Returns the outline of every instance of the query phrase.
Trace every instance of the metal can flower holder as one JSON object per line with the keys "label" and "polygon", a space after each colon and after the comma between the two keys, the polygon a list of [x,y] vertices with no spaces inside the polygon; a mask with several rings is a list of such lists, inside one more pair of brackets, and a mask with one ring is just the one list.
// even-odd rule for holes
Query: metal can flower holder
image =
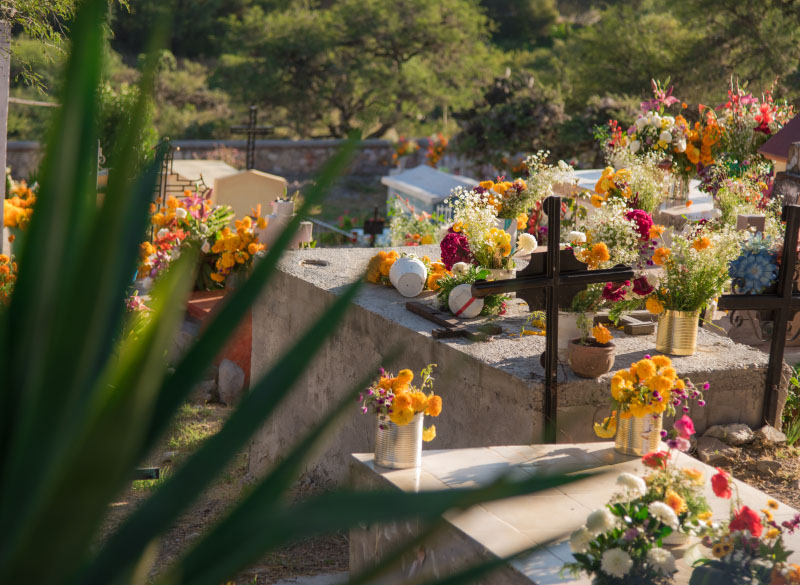
{"label": "metal can flower holder", "polygon": [[399,426],[392,422],[386,417],[380,415],[376,417],[376,430],[375,463],[384,467],[398,469],[414,468],[421,466],[421,459],[424,413],[417,413],[409,424],[403,426]]}
{"label": "metal can flower holder", "polygon": [[692,355],[696,350],[699,311],[686,311],[666,310],[659,316],[656,334],[656,347],[657,351],[673,355]]}
{"label": "metal can flower holder", "polygon": [[649,414],[642,417],[619,418],[617,425],[617,431],[615,439],[615,450],[623,454],[641,456],[658,450],[660,445],[663,422],[663,414],[654,415]]}

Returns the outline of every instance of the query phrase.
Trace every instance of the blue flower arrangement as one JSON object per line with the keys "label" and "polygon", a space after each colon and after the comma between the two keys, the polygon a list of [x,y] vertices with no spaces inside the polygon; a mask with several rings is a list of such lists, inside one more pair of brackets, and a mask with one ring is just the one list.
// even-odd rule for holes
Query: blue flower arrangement
{"label": "blue flower arrangement", "polygon": [[779,269],[777,259],[777,254],[773,240],[770,236],[765,236],[761,233],[757,233],[741,244],[742,254],[729,263],[729,274],[734,281],[734,289],[740,294],[760,294],[776,281]]}

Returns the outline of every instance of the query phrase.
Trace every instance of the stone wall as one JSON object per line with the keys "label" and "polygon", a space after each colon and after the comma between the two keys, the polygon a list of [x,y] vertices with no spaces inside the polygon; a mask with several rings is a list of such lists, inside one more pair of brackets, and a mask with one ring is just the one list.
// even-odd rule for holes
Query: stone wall
{"label": "stone wall", "polygon": [[[293,180],[311,178],[332,155],[343,142],[338,139],[321,139],[317,140],[256,140],[255,168]],[[392,159],[394,148],[390,140],[368,139],[362,142],[358,153],[347,171],[347,175],[380,177],[388,174],[394,166]],[[175,154],[176,159],[195,159],[217,158],[217,154],[213,152],[221,147],[239,150],[243,161],[247,141],[241,140],[174,140],[173,144],[180,148]],[[12,142],[8,144],[7,162],[15,178],[27,178],[39,165],[42,155],[42,150],[38,142]],[[468,165],[452,155],[446,155],[440,165],[458,174],[468,173]],[[425,149],[421,148],[417,152],[405,159],[404,164],[409,167],[425,163]]]}

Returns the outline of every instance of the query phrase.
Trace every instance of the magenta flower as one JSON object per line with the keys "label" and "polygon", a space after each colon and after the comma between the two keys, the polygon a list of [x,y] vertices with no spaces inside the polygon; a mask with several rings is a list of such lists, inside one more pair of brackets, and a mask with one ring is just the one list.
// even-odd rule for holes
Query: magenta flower
{"label": "magenta flower", "polygon": [[607,301],[614,302],[620,301],[624,299],[627,293],[627,289],[632,284],[627,280],[622,283],[607,283],[602,292],[602,298]]}
{"label": "magenta flower", "polygon": [[645,211],[637,209],[626,212],[625,216],[628,220],[635,224],[638,233],[641,240],[650,240],[649,233],[654,224],[651,215]]}
{"label": "magenta flower", "polygon": [[650,295],[654,291],[654,287],[650,284],[645,276],[642,276],[635,279],[634,278],[632,291],[637,295],[642,296],[646,296]]}
{"label": "magenta flower", "polygon": [[440,244],[441,258],[447,270],[451,270],[454,264],[461,262],[472,263],[472,255],[467,238],[462,233],[451,232],[446,235]]}
{"label": "magenta flower", "polygon": [[692,420],[689,416],[685,415],[679,419],[674,422],[674,428],[678,433],[680,437],[684,439],[688,439],[691,435],[695,434],[695,428]]}

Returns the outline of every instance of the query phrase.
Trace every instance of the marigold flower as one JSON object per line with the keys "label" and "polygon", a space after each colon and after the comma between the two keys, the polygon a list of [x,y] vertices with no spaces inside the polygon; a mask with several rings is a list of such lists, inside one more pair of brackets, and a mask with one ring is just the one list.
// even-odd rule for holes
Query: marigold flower
{"label": "marigold flower", "polygon": [[[668,367],[672,365],[671,359],[669,357],[662,355],[658,355],[651,358],[654,364],[658,367]],[[662,372],[663,375],[667,375],[666,373]]]}
{"label": "marigold flower", "polygon": [[703,236],[696,239],[692,244],[692,248],[698,251],[704,250],[710,248],[712,245],[710,238],[707,236]]}
{"label": "marigold flower", "polygon": [[423,412],[426,410],[428,401],[428,396],[420,391],[414,391],[411,395],[413,407],[416,412]]}
{"label": "marigold flower", "polygon": [[635,367],[636,374],[640,380],[648,380],[653,377],[656,373],[656,367],[653,361],[645,358],[634,364],[632,367]]}
{"label": "marigold flower", "polygon": [[393,404],[393,410],[389,417],[392,422],[399,426],[404,426],[410,423],[414,419],[415,413],[413,408],[409,408],[399,409]]}
{"label": "marigold flower", "polygon": [[590,256],[594,264],[599,264],[607,261],[611,258],[606,244],[602,242],[598,242],[592,246]]}
{"label": "marigold flower", "polygon": [[428,398],[427,408],[426,406],[425,414],[434,417],[438,417],[442,410],[442,398],[437,395],[433,395]]}
{"label": "marigold flower", "polygon": [[667,261],[671,254],[671,252],[668,248],[664,247],[660,247],[655,250],[653,257],[653,261],[655,265],[662,266]]}
{"label": "marigold flower", "polygon": [[649,230],[649,239],[656,239],[662,236],[662,235],[665,230],[665,226],[661,225],[653,225]]}
{"label": "marigold flower", "polygon": [[394,410],[401,410],[411,408],[413,409],[413,398],[409,393],[405,392],[395,394],[392,406]]}
{"label": "marigold flower", "polygon": [[602,195],[598,194],[592,194],[590,199],[590,203],[595,207],[598,208],[602,207],[602,206],[605,201],[605,199]]}
{"label": "marigold flower", "polygon": [[674,512],[678,515],[682,514],[688,510],[688,508],[685,499],[672,489],[668,489],[666,492],[664,502],[673,509]]}
{"label": "marigold flower", "polygon": [[602,324],[599,324],[592,328],[592,334],[597,342],[601,344],[606,344],[610,342],[612,338],[610,331]]}
{"label": "marigold flower", "polygon": [[703,472],[697,469],[693,468],[683,468],[682,471],[683,475],[684,475],[694,483],[697,485],[702,485],[704,482],[704,476]]}

